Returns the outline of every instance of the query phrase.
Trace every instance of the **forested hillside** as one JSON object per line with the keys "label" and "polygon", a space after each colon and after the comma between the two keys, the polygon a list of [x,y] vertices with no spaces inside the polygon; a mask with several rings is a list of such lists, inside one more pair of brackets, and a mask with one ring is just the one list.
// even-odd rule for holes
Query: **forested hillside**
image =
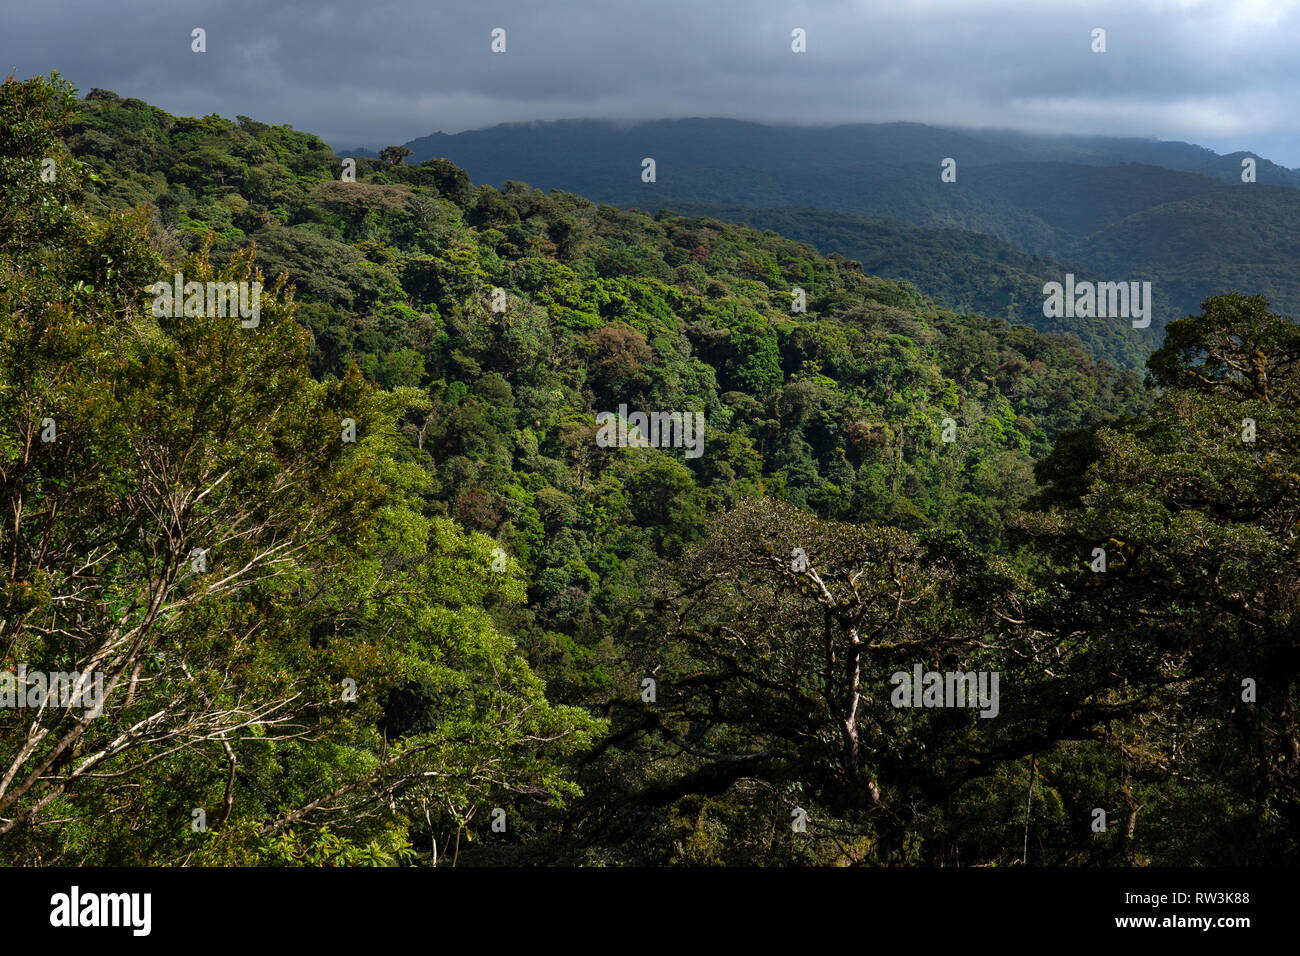
{"label": "forested hillside", "polygon": [[928,229],[881,217],[864,216],[805,207],[746,208],[705,203],[677,203],[674,209],[683,214],[710,217],[766,230],[860,262],[866,273],[906,280],[949,309],[1000,317],[1013,324],[1027,324],[1041,331],[1078,338],[1095,355],[1123,369],[1140,369],[1160,338],[1158,331],[1133,329],[1130,320],[1113,317],[1043,317],[1043,286],[1071,272],[1081,281],[1102,281],[1095,272],[1022,251],[1006,241],[979,233],[954,229]]}
{"label": "forested hillside", "polygon": [[[903,123],[801,128],[694,119],[618,125],[595,121],[513,124],[412,140],[413,161],[444,155],[464,167],[476,181],[499,186],[505,179],[523,179],[544,189],[559,188],[627,208],[655,211],[703,204],[743,208],[748,224],[770,216],[798,216],[800,237],[821,249],[891,266],[890,258],[874,256],[884,217],[938,234],[894,228],[901,262],[885,276],[913,279],[927,293],[944,297],[951,289],[947,257],[927,257],[933,244],[949,245],[952,230],[979,233],[1013,245],[1024,253],[1071,265],[1108,281],[1152,281],[1154,312],[1150,337],[1133,331],[1134,347],[1115,352],[1084,336],[1101,354],[1121,362],[1134,350],[1144,360],[1167,322],[1196,310],[1204,297],[1233,289],[1264,294],[1282,311],[1300,311],[1300,286],[1295,277],[1300,174],[1251,153],[1220,154],[1184,143],[954,129]],[[1043,318],[1041,283],[1017,290],[1015,321],[1051,330]],[[655,182],[641,181],[641,162],[646,156],[656,160]],[[941,181],[941,162],[955,160],[955,181]],[[1242,182],[1244,159],[1254,162],[1254,182]]]}
{"label": "forested hillside", "polygon": [[[445,158],[408,165],[399,149],[348,165],[314,135],[249,119],[182,118],[99,89],[78,101],[56,76],[0,86],[0,626],[4,670],[106,672],[103,713],[0,711],[0,860],[25,863],[586,864],[1030,864],[1259,862],[1295,853],[1300,801],[1295,614],[1300,483],[1300,336],[1259,297],[1222,296],[1171,327],[1145,386],[1071,340],[938,306],[915,289],[778,235],[711,219],[632,212],[516,182],[482,186]],[[996,713],[899,707],[890,676],[916,667],[1000,673]],[[150,287],[183,280],[263,283],[261,318],[158,313]],[[700,448],[603,443],[601,419],[630,410],[703,416]]]}
{"label": "forested hillside", "polygon": [[[297,291],[299,320],[314,334],[310,365],[316,376],[342,375],[351,363],[384,388],[417,387],[434,403],[417,425],[448,512],[488,531],[499,531],[529,494],[517,488],[519,470],[540,473],[569,492],[599,483],[574,432],[593,425],[595,412],[628,406],[705,411],[711,434],[710,454],[698,463],[650,455],[666,496],[690,514],[702,514],[763,488],[828,517],[871,516],[908,526],[962,527],[978,541],[1000,540],[1001,516],[1030,490],[1029,467],[1062,431],[1135,410],[1146,400],[1136,377],[1096,363],[1083,348],[993,319],[961,317],[931,305],[907,285],[865,276],[855,264],[770,234],[709,220],[628,213],[563,193],[545,195],[520,183],[474,188],[462,170],[442,160],[416,166],[360,159],[356,183],[339,182],[340,160],[312,136],[246,121],[176,119],[144,104],[92,91],[68,140],[71,150],[103,178],[97,201],[117,210],[148,202],[176,253],[200,249],[210,236],[218,263],[250,244],[268,277],[286,273]],[[956,419],[963,438],[948,449],[940,439],[941,420]],[[507,293],[504,314],[489,308],[494,287]],[[806,291],[806,312],[792,310],[795,287]],[[553,551],[536,536],[522,554]],[[560,578],[584,575],[585,558]]]}

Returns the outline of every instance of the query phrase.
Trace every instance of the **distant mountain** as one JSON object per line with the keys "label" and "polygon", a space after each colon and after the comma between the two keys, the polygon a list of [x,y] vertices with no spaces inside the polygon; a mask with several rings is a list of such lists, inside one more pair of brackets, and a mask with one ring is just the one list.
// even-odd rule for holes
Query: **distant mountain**
{"label": "distant mountain", "polygon": [[[1109,281],[1153,281],[1155,335],[1168,320],[1197,310],[1202,298],[1234,288],[1263,292],[1282,313],[1300,313],[1300,284],[1294,251],[1300,244],[1300,173],[1256,156],[1256,183],[1241,183],[1242,152],[1226,156],[1183,142],[953,129],[906,123],[804,128],[771,126],[728,120],[688,119],[621,125],[596,120],[511,124],[451,135],[440,133],[410,141],[412,163],[442,156],[465,168],[476,182],[498,184],[511,180],[577,193],[623,208],[686,210],[770,227],[859,260],[872,272],[908,280],[953,305],[1004,315],[1041,327],[1041,281],[1060,280],[1064,262]],[[1101,353],[1115,358],[1130,353],[1131,342],[1110,342],[1108,329],[1075,329]],[[1012,244],[1031,258],[1013,267],[1011,251],[973,243],[974,233]],[[945,232],[943,245],[881,219]],[[956,160],[956,182],[941,182],[941,161]],[[655,182],[642,182],[642,159],[655,159]],[[983,259],[1003,266],[979,278],[974,271]],[[1040,305],[1033,309],[1031,290],[1036,283]],[[951,269],[967,275],[944,277]]]}
{"label": "distant mountain", "polygon": [[[860,124],[816,127],[773,126],[727,119],[684,119],[625,124],[595,120],[580,120],[507,124],[455,134],[434,133],[403,144],[413,150],[412,162],[443,156],[462,164],[476,181],[499,183],[508,178],[536,181],[569,170],[578,171],[626,161],[632,153],[632,181],[639,182],[639,161],[646,156],[654,156],[660,166],[733,166],[767,169],[843,168],[870,165],[921,165],[934,169],[945,156],[957,159],[960,166],[1053,162],[1098,166],[1137,163],[1196,173],[1230,183],[1240,182],[1242,152],[1224,157],[1207,148],[1183,142],[1085,136],[1049,136],[1010,131],[958,129],[911,123]],[[1256,156],[1258,183],[1300,187],[1300,173]]]}

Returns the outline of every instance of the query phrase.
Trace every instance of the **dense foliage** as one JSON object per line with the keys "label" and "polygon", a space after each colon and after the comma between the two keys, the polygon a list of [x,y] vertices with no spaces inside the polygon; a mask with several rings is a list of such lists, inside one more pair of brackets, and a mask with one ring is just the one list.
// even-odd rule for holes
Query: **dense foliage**
{"label": "dense foliage", "polygon": [[[1297,809],[1294,641],[1288,644],[1295,490],[1292,328],[1257,299],[1222,297],[1172,331],[1151,366],[1161,397],[1070,340],[937,306],[908,284],[865,276],[853,261],[716,219],[633,213],[516,183],[480,188],[446,159],[407,165],[399,148],[349,168],[314,136],[249,120],[183,119],[100,90],[78,103],[57,76],[0,87],[0,422],[1,670],[101,670],[109,676],[103,716],[61,709],[0,711],[0,854],[14,862],[564,863],[1211,862],[1288,853]],[[1001,672],[999,714],[891,707],[889,675],[912,667]],[[195,281],[263,281],[260,325],[225,316],[155,316],[143,289],[178,272]],[[703,413],[704,450],[598,444],[597,415],[619,409]],[[1222,427],[1249,413],[1260,437],[1248,445]],[[1097,544],[1110,550],[1105,575],[1087,564]],[[1241,703],[1243,677],[1258,680],[1259,703]],[[1094,833],[1095,807],[1124,822]]]}
{"label": "dense foliage", "polygon": [[1071,272],[1079,281],[1101,281],[1095,272],[1022,251],[1002,239],[965,230],[925,228],[888,219],[803,207],[745,208],[702,203],[674,203],[675,210],[687,215],[702,215],[772,231],[859,262],[866,273],[905,280],[941,304],[960,312],[1002,317],[1012,324],[1023,323],[1042,331],[1078,339],[1090,352],[1122,369],[1140,369],[1154,346],[1159,344],[1159,329],[1133,330],[1130,319],[1114,317],[1041,316],[1044,286]]}
{"label": "dense foliage", "polygon": [[[416,160],[449,157],[484,184],[519,178],[546,189],[562,189],[623,207],[654,210],[713,205],[708,214],[761,226],[861,261],[875,274],[905,279],[954,306],[1006,317],[1048,332],[1063,329],[1042,314],[1042,278],[1058,282],[1069,265],[1107,281],[1152,280],[1154,304],[1150,334],[1080,321],[1066,328],[1111,362],[1140,366],[1166,323],[1193,311],[1206,296],[1235,289],[1264,294],[1282,311],[1300,312],[1300,288],[1293,277],[1300,241],[1295,225],[1300,207],[1300,174],[1252,153],[1219,154],[1187,143],[946,128],[904,123],[795,128],[707,118],[620,125],[591,121],[504,125],[452,135],[436,134],[406,143]],[[645,156],[657,160],[655,183],[642,182],[639,165]],[[941,162],[955,160],[956,180],[941,181]],[[1256,181],[1242,183],[1242,160],[1254,161]],[[733,217],[718,206],[744,210]]]}

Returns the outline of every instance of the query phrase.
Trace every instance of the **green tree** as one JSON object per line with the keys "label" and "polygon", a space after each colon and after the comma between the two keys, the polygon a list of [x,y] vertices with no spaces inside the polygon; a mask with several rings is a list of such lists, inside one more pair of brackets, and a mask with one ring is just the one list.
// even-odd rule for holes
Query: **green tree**
{"label": "green tree", "polygon": [[[355,370],[320,383],[307,373],[308,334],[294,321],[292,294],[279,283],[266,283],[247,253],[214,270],[204,250],[165,268],[141,216],[97,219],[73,203],[52,213],[36,156],[59,155],[57,137],[70,90],[37,80],[0,86],[0,115],[23,117],[24,136],[0,162],[0,197],[36,196],[35,218],[11,220],[0,253],[0,532],[0,668],[7,698],[0,725],[0,851],[11,862],[396,863],[412,859],[411,836],[427,827],[429,862],[467,837],[496,802],[562,800],[576,792],[555,762],[601,727],[582,711],[547,703],[542,683],[491,618],[497,605],[523,599],[517,569],[502,565],[492,542],[422,513],[430,475],[404,456],[401,419],[429,408],[417,390],[377,393]],[[175,270],[188,282],[264,283],[256,325],[229,314],[155,315],[145,287]],[[18,685],[17,674],[91,675],[90,699]],[[207,829],[191,830],[195,809],[205,812]],[[25,267],[38,259],[47,266],[33,277]]]}
{"label": "green tree", "polygon": [[[1121,640],[1124,652],[1111,662],[1133,693],[1147,694],[1169,730],[1141,734],[1141,743],[1128,745],[1129,767],[1150,796],[1134,793],[1128,808],[1143,804],[1152,841],[1175,860],[1225,863],[1290,859],[1300,830],[1300,738],[1296,732],[1300,669],[1294,636],[1300,575],[1296,522],[1300,514],[1300,372],[1295,325],[1267,311],[1265,299],[1231,294],[1205,300],[1202,313],[1170,323],[1166,343],[1149,361],[1152,379],[1166,389],[1147,418],[1098,427],[1062,443],[1039,469],[1045,488],[1035,511],[1017,522],[1028,535],[1046,545],[1060,571],[1062,594],[1042,609],[1045,626],[1082,635],[1090,642]],[[1187,783],[1172,794],[1161,792],[1171,774]]]}

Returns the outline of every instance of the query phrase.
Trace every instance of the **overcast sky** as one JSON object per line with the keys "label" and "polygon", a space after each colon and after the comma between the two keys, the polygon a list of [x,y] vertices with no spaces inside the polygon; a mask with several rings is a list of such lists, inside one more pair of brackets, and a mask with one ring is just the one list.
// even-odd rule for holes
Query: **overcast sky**
{"label": "overcast sky", "polygon": [[[180,115],[239,114],[316,133],[336,148],[389,145],[436,131],[453,132],[511,121],[588,117],[634,120],[702,115],[801,124],[895,120],[1186,140],[1224,152],[1248,149],[1289,167],[1300,167],[1300,0],[812,0],[347,0],[0,0],[0,68],[23,78],[57,69],[84,92],[96,86],[140,98]],[[206,29],[207,53],[191,53],[191,29]],[[791,30],[806,30],[807,54],[791,53]],[[1093,28],[1106,29],[1107,53],[1091,53]],[[506,29],[506,53],[491,53],[491,30]]]}

